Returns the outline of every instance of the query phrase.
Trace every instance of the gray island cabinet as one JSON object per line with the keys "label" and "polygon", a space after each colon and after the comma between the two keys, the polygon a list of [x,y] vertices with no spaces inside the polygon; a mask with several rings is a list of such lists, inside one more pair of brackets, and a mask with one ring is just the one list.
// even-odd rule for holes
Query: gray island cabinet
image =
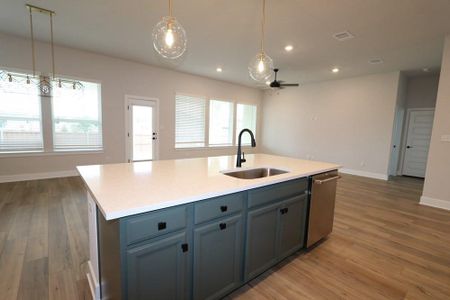
{"label": "gray island cabinet", "polygon": [[309,179],[305,177],[236,193],[107,221],[99,210],[97,210],[98,232],[99,273],[102,299],[220,299],[304,246],[305,240],[308,203]]}

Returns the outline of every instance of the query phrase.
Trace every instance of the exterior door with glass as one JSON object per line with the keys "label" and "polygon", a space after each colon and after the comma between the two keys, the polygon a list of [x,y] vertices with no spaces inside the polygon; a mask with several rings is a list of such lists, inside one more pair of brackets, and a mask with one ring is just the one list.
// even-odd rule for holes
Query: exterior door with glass
{"label": "exterior door with glass", "polygon": [[127,158],[128,162],[149,161],[157,159],[157,144],[158,140],[157,123],[158,100],[154,99],[134,97],[127,97],[127,121],[128,125],[127,136]]}

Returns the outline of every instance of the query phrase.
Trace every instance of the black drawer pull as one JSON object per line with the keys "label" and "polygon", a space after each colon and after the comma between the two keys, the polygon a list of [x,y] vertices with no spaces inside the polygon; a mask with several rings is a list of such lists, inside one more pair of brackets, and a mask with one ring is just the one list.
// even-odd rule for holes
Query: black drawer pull
{"label": "black drawer pull", "polygon": [[166,226],[167,228],[166,222],[159,222],[158,225],[158,230],[162,230],[166,229]]}
{"label": "black drawer pull", "polygon": [[182,251],[183,252],[187,252],[188,250],[188,245],[189,244],[185,243],[181,245]]}
{"label": "black drawer pull", "polygon": [[228,208],[226,207],[228,206],[220,206],[221,213],[222,212],[226,212]]}
{"label": "black drawer pull", "polygon": [[220,230],[222,230],[226,229],[226,225],[227,227],[226,223],[221,223],[219,224]]}
{"label": "black drawer pull", "polygon": [[288,213],[289,209],[290,208],[285,208],[285,213]]}
{"label": "black drawer pull", "polygon": [[286,214],[288,212],[288,208],[283,208],[281,209],[280,210],[281,215],[282,214]]}

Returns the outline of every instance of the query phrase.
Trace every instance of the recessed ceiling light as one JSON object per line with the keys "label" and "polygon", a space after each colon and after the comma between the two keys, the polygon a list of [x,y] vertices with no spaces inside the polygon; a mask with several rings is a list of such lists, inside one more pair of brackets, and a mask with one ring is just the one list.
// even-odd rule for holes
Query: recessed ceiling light
{"label": "recessed ceiling light", "polygon": [[270,81],[266,81],[266,85],[270,85],[271,82]]}
{"label": "recessed ceiling light", "polygon": [[221,67],[217,67],[216,70],[217,72],[221,73],[223,71]]}
{"label": "recessed ceiling light", "polygon": [[291,45],[286,45],[284,49],[288,52],[289,52],[293,50],[293,46]]}
{"label": "recessed ceiling light", "polygon": [[339,68],[336,67],[332,69],[333,74],[334,73],[338,73],[340,71]]}
{"label": "recessed ceiling light", "polygon": [[423,68],[424,73],[425,72],[429,72],[431,70],[428,68]]}

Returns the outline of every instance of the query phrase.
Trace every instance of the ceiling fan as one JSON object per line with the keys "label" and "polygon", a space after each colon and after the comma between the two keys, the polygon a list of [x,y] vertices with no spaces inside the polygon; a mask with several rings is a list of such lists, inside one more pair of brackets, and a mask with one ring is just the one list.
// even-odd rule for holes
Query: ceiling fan
{"label": "ceiling fan", "polygon": [[285,87],[292,87],[299,86],[299,84],[297,83],[282,83],[285,82],[281,80],[277,80],[277,74],[279,70],[280,69],[277,68],[273,69],[273,70],[275,74],[274,77],[274,81],[273,81],[268,85],[272,88],[275,88],[282,89]]}

